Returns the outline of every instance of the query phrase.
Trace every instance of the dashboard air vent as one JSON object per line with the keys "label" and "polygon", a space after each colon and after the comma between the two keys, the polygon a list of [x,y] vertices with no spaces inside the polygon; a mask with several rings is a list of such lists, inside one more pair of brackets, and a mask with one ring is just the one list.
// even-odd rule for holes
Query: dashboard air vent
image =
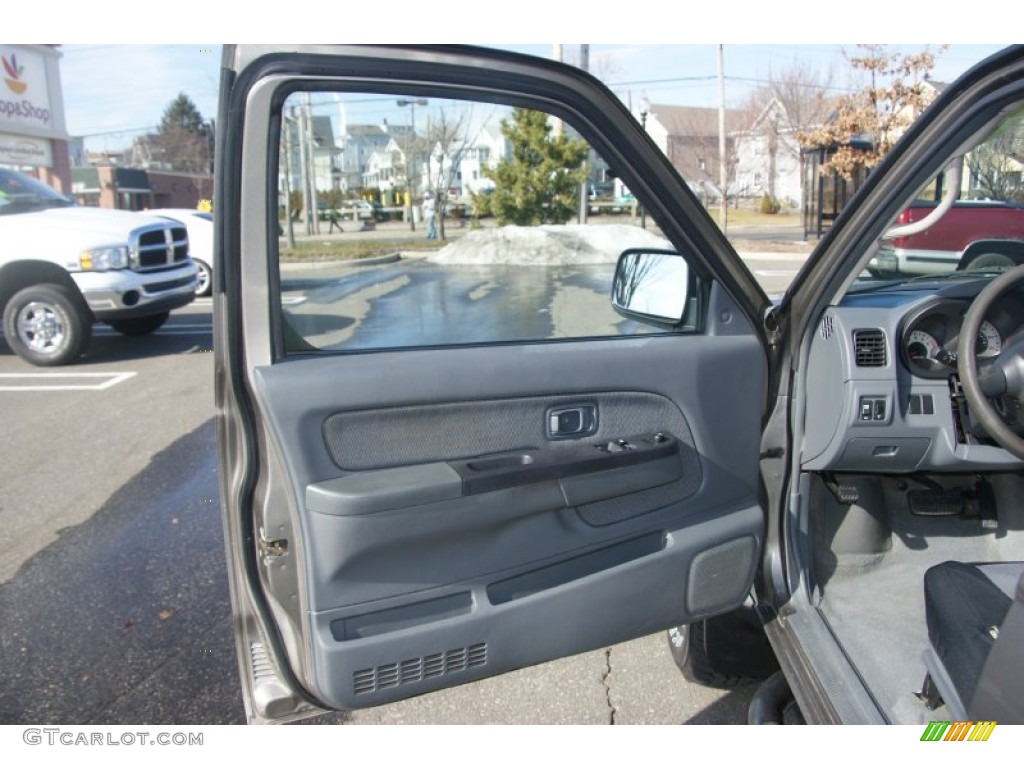
{"label": "dashboard air vent", "polygon": [[820,335],[823,340],[829,340],[832,336],[834,332],[834,319],[830,314],[823,317],[820,327]]}
{"label": "dashboard air vent", "polygon": [[884,332],[880,329],[857,329],[853,333],[855,352],[855,359],[857,367],[883,367],[887,365],[886,341]]}

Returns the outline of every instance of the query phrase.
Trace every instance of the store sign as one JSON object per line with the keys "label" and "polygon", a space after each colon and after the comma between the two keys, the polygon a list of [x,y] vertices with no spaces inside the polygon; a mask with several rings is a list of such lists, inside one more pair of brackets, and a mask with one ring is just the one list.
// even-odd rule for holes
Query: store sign
{"label": "store sign", "polygon": [[10,131],[31,133],[37,135],[59,135],[64,127],[56,125],[55,116],[51,107],[48,83],[47,66],[57,67],[56,60],[48,61],[47,57],[22,46],[0,45],[0,128]]}
{"label": "store sign", "polygon": [[0,133],[0,165],[19,165],[41,167],[52,167],[52,154],[50,140]]}

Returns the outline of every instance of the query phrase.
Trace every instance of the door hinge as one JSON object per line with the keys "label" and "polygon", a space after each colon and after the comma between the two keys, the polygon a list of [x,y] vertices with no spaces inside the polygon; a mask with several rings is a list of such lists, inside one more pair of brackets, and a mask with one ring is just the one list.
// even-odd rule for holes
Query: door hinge
{"label": "door hinge", "polygon": [[286,555],[288,551],[288,541],[285,539],[267,540],[264,532],[261,528],[257,543],[258,551],[261,556],[267,558],[274,558]]}

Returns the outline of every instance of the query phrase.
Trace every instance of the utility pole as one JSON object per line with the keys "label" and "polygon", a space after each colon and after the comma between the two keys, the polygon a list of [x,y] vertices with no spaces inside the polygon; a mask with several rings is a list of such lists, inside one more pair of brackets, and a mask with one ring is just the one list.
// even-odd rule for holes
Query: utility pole
{"label": "utility pole", "polygon": [[721,228],[723,233],[727,232],[728,203],[727,199],[728,185],[728,174],[726,152],[724,63],[723,44],[718,44],[718,53],[719,120],[720,191],[720,208]]}
{"label": "utility pole", "polygon": [[[555,117],[551,117],[552,131],[552,135],[556,137],[560,136],[562,132],[562,122],[560,118]],[[564,61],[562,44],[553,44],[552,59],[560,63]]]}
{"label": "utility pole", "polygon": [[[641,121],[641,126],[646,134],[646,124],[648,115],[651,109],[651,105],[649,100],[645,95],[639,100],[639,105]],[[644,205],[639,203],[641,226],[642,229],[646,230],[646,211]],[[634,201],[636,200],[634,195]]]}
{"label": "utility pole", "polygon": [[[580,224],[586,224],[588,213],[588,178],[586,175],[580,184],[579,209],[578,220]],[[580,67],[584,72],[589,72],[589,44],[581,44],[580,49]],[[584,161],[584,168],[587,168],[589,161]]]}
{"label": "utility pole", "polygon": [[295,244],[291,195],[292,190],[291,181],[291,176],[292,172],[291,165],[292,144],[291,139],[293,121],[285,117],[284,124],[285,144],[284,153],[285,175],[285,203],[287,242],[289,248],[294,250]]}
{"label": "utility pole", "polygon": [[304,130],[303,113],[298,107],[293,107],[293,119],[296,125],[297,140],[299,145],[300,178],[303,206],[303,217],[307,236],[313,234],[310,216],[310,200],[309,195],[307,149]]}
{"label": "utility pole", "polygon": [[313,229],[313,234],[319,234],[319,210],[316,183],[316,144],[313,129],[311,94],[306,91],[305,98],[305,138],[308,149],[307,156],[309,163],[308,177],[310,189],[310,197],[312,209]]}
{"label": "utility pole", "polygon": [[415,109],[417,105],[424,106],[428,105],[428,101],[422,98],[417,99],[400,99],[396,101],[398,107],[410,107],[410,120],[411,124],[410,137],[406,145],[407,150],[405,160],[406,202],[407,213],[410,231],[415,231],[415,221],[413,205],[413,195],[415,172],[417,142],[415,130]]}

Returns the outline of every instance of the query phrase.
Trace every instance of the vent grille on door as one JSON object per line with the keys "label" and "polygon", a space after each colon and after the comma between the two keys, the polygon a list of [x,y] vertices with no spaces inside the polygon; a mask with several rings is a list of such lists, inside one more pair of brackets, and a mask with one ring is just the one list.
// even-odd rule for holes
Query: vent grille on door
{"label": "vent grille on door", "polygon": [[887,359],[886,342],[884,332],[879,329],[859,329],[854,331],[855,358],[857,367],[883,367],[887,365]]}
{"label": "vent grille on door", "polygon": [[419,658],[392,663],[357,671],[353,674],[354,694],[360,695],[447,675],[486,665],[487,661],[487,643],[480,643],[464,648],[453,649],[446,652],[432,654]]}

